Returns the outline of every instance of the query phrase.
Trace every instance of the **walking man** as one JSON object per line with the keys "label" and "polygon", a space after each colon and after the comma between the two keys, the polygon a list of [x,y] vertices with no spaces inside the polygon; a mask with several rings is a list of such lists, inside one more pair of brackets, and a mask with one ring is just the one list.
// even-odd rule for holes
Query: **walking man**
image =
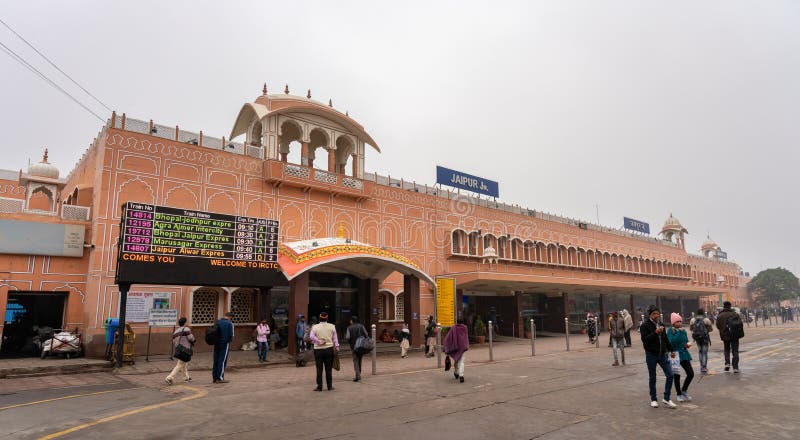
{"label": "walking man", "polygon": [[425,357],[433,357],[435,353],[436,341],[436,332],[437,330],[433,315],[430,315],[425,330],[426,346]]}
{"label": "walking man", "polygon": [[739,341],[744,335],[743,324],[740,316],[732,310],[730,301],[723,302],[723,310],[719,314],[717,318],[716,325],[724,345],[724,355],[725,365],[724,369],[726,372],[730,371],[731,363],[731,355],[732,353],[733,373],[739,373]]}
{"label": "walking man", "polygon": [[322,371],[324,366],[325,371],[327,388],[329,391],[333,390],[332,379],[332,371],[334,356],[336,356],[339,349],[339,342],[335,326],[327,322],[329,316],[325,311],[319,314],[319,323],[313,326],[310,332],[310,338],[314,346],[314,353],[316,368],[316,387],[313,391],[322,391]]}
{"label": "walking man", "polygon": [[234,335],[234,326],[231,320],[232,316],[232,312],[226,312],[224,316],[216,322],[219,333],[219,338],[214,346],[213,355],[213,362],[212,373],[213,383],[229,383],[224,377],[230,346]]}
{"label": "walking man", "polygon": [[359,382],[361,378],[361,372],[362,360],[364,353],[356,347],[356,343],[359,337],[363,337],[365,338],[369,337],[366,329],[358,320],[358,316],[352,316],[350,320],[350,325],[346,331],[345,337],[349,344],[350,345],[353,361],[355,376],[353,380],[355,382]]}
{"label": "walking man", "polygon": [[643,321],[640,327],[641,338],[646,354],[646,363],[648,368],[649,378],[650,406],[653,408],[658,408],[658,404],[656,392],[656,366],[660,366],[666,378],[664,396],[662,401],[668,408],[673,409],[678,406],[670,400],[671,388],[673,384],[673,376],[667,354],[673,350],[666,336],[665,328],[660,322],[660,310],[654,305],[650,305],[647,311],[649,317]]}
{"label": "walking man", "polygon": [[620,366],[617,351],[619,349],[621,353],[621,357],[622,365],[625,366],[625,354],[624,350],[625,346],[625,329],[624,318],[620,317],[617,312],[612,312],[609,322],[609,330],[612,340],[614,362],[611,366]]}
{"label": "walking man", "polygon": [[693,339],[697,345],[699,356],[699,360],[701,367],[701,374],[707,374],[708,372],[707,364],[708,360],[708,352],[710,345],[710,338],[709,334],[713,331],[713,326],[710,320],[705,316],[705,312],[703,308],[698,309],[695,317],[690,320],[690,329]]}

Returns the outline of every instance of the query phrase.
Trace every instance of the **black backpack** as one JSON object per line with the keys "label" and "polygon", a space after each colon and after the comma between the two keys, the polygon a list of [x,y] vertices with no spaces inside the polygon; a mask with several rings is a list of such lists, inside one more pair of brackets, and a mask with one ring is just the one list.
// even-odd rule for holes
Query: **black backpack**
{"label": "black backpack", "polygon": [[205,330],[205,342],[209,345],[215,345],[219,342],[220,336],[220,330],[217,322],[215,322]]}
{"label": "black backpack", "polygon": [[709,342],[709,334],[707,329],[704,323],[704,317],[699,316],[695,318],[695,322],[692,327],[692,338],[699,344],[705,344]]}
{"label": "black backpack", "polygon": [[737,340],[744,337],[744,330],[743,323],[739,314],[734,312],[726,321],[726,333],[730,340]]}

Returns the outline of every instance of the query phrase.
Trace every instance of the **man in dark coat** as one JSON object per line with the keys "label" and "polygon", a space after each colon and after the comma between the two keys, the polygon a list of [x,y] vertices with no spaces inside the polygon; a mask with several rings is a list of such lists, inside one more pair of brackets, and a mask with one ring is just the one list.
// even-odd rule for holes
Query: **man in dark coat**
{"label": "man in dark coat", "polygon": [[231,312],[226,312],[224,317],[217,321],[217,325],[219,329],[219,338],[217,342],[214,346],[213,355],[212,378],[214,383],[228,383],[224,375],[231,343],[234,335],[234,326],[231,320],[233,316]]}
{"label": "man in dark coat", "polygon": [[673,375],[667,354],[673,350],[666,336],[665,328],[660,321],[660,311],[656,306],[652,305],[647,309],[648,318],[643,321],[640,328],[641,339],[646,353],[646,363],[648,368],[649,378],[649,388],[651,403],[651,407],[656,408],[659,406],[656,393],[656,366],[660,366],[664,373],[666,380],[664,395],[662,402],[669,408],[673,409],[677,407],[670,399],[670,394],[673,381]]}
{"label": "man in dark coat", "polygon": [[739,373],[739,339],[738,335],[731,335],[727,328],[728,320],[737,313],[732,310],[730,301],[723,302],[723,310],[717,315],[716,326],[719,331],[720,337],[724,345],[725,372],[730,371],[731,363],[731,354],[732,352],[733,369],[734,373]]}

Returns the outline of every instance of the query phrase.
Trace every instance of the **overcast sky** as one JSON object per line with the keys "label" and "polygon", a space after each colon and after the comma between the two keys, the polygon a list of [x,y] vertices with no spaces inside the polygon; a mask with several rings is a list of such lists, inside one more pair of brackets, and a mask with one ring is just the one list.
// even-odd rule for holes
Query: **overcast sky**
{"label": "overcast sky", "polygon": [[[601,224],[620,227],[623,215],[647,221],[655,234],[672,211],[689,231],[687,248],[696,253],[708,233],[748,272],[776,266],[800,269],[797,186],[800,87],[800,1],[703,1],[395,2],[197,2],[44,2],[31,0],[0,5],[0,17],[107,105],[121,113],[218,137],[228,135],[241,105],[257,98],[265,81],[274,93],[288,83],[293,94],[303,95],[310,88],[315,99],[332,102],[360,122],[380,145],[382,154],[368,152],[366,170],[433,184],[437,164],[499,181],[502,201],[595,222],[597,203]],[[66,176],[103,124],[0,50],[0,128],[3,135],[1,169],[26,168],[28,159],[39,160],[43,146],[49,147],[51,160]],[[1,26],[0,40],[106,119],[111,113],[83,93]]]}

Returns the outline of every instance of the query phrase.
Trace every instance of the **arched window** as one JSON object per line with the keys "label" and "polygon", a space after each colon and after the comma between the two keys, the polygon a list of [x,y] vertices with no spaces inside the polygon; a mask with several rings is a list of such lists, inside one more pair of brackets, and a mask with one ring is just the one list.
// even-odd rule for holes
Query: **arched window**
{"label": "arched window", "polygon": [[499,258],[509,258],[509,239],[505,236],[501,236],[498,240],[498,245],[497,250]]}
{"label": "arched window", "polygon": [[478,231],[474,231],[469,234],[468,239],[468,250],[470,256],[475,256],[479,255],[478,251],[479,241],[480,237]]}
{"label": "arched window", "polygon": [[401,292],[396,296],[395,301],[395,315],[394,319],[398,321],[405,321],[404,304],[404,292]]}
{"label": "arched window", "polygon": [[576,248],[572,247],[568,247],[568,259],[567,263],[572,266],[577,266],[578,264],[578,257]]}
{"label": "arched window", "polygon": [[257,321],[255,314],[256,290],[251,288],[239,288],[231,293],[231,306],[230,310],[233,315],[232,322],[236,324],[253,324]]}
{"label": "arched window", "polygon": [[588,250],[586,253],[586,258],[587,262],[586,267],[593,268],[597,267],[596,266],[595,258],[595,254],[593,250]]}
{"label": "arched window", "polygon": [[536,249],[534,243],[531,241],[525,241],[523,245],[523,259],[526,261],[536,261]]}
{"label": "arched window", "polygon": [[355,152],[355,146],[348,136],[339,136],[336,140],[335,162],[336,166],[335,172],[348,175],[352,175],[352,156]]}
{"label": "arched window", "polygon": [[257,146],[262,146],[262,123],[259,121],[255,121],[253,124],[252,130],[250,131],[250,135],[249,139],[250,145]]}
{"label": "arched window", "polygon": [[522,248],[522,242],[519,238],[515,238],[511,240],[511,259],[514,260],[520,260],[520,251]]}
{"label": "arched window", "polygon": [[497,239],[494,235],[490,234],[486,234],[483,241],[484,249],[485,250],[490,247],[494,248],[496,253],[497,251]]}
{"label": "arched window", "polygon": [[394,320],[395,304],[394,300],[395,298],[393,294],[388,291],[383,290],[379,292],[378,311],[379,320]]}
{"label": "arched window", "polygon": [[452,250],[453,254],[466,254],[466,234],[463,230],[457,229],[452,232]]}
{"label": "arched window", "polygon": [[301,143],[302,139],[302,131],[298,123],[292,120],[284,120],[281,124],[280,147],[281,160],[288,163],[301,164],[301,159],[302,147]]}

